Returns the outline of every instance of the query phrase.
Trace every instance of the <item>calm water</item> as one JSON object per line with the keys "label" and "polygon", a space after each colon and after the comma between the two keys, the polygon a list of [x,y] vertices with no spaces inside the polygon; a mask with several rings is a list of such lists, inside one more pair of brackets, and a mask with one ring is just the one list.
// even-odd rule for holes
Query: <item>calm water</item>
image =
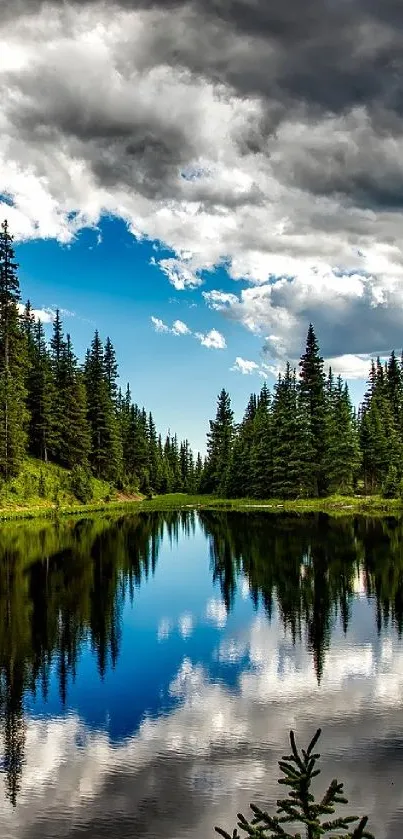
{"label": "calm water", "polygon": [[394,520],[344,519],[190,512],[131,516],[116,520],[93,519],[74,523],[2,526],[0,541],[0,836],[12,839],[19,837],[163,837],[199,839],[212,836],[214,823],[233,828],[236,812],[253,799],[267,803],[278,797],[276,761],[287,748],[288,729],[294,727],[303,745],[322,725],[323,785],[336,775],[344,780],[352,811],[371,814],[371,827],[379,839],[398,839],[403,831],[403,524]]}

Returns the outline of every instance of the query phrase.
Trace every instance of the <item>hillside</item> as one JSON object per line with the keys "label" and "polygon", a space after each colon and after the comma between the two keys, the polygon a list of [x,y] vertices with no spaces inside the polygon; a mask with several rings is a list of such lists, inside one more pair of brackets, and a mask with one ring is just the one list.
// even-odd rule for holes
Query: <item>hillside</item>
{"label": "hillside", "polygon": [[[46,463],[33,458],[25,458],[20,474],[10,482],[0,485],[0,511],[17,511],[26,509],[51,508],[77,506],[82,506],[82,503],[74,492],[72,485],[72,473],[68,470],[52,463]],[[106,482],[92,478],[90,480],[92,495],[88,500],[92,503],[106,503],[120,498],[118,492]]]}

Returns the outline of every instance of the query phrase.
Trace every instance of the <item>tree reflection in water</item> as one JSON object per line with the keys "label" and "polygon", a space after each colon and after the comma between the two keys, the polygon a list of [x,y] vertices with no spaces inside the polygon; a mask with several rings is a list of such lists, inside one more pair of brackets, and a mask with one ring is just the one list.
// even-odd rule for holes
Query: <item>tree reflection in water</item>
{"label": "tree reflection in water", "polygon": [[159,548],[164,537],[172,541],[193,535],[198,519],[209,543],[212,577],[218,581],[227,612],[232,611],[238,586],[246,578],[255,608],[262,604],[270,622],[275,603],[285,629],[295,642],[303,639],[312,653],[318,683],[320,681],[335,619],[339,616],[347,634],[358,579],[366,595],[375,599],[378,632],[392,622],[400,636],[403,624],[403,553],[402,522],[394,519],[330,518],[325,515],[295,516],[236,513],[180,511],[126,516],[118,519],[97,518],[72,522],[4,526],[0,534],[0,716],[4,742],[4,769],[7,796],[15,806],[20,785],[25,741],[24,698],[27,694],[47,696],[51,669],[57,671],[61,702],[66,704],[69,685],[76,675],[78,660],[84,645],[90,644],[96,657],[100,679],[115,666],[119,656],[123,604],[156,570]]}

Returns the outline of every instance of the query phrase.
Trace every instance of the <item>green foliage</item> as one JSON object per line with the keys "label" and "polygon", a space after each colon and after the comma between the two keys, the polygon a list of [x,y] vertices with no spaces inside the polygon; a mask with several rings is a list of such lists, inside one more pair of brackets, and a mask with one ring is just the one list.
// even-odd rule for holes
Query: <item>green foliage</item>
{"label": "green foliage", "polygon": [[[89,467],[93,478],[109,484],[108,494],[113,496],[114,488],[130,493],[139,490],[148,495],[179,492],[212,494],[226,498],[277,498],[286,500],[323,498],[332,494],[350,496],[360,488],[364,493],[392,498],[401,497],[403,446],[403,367],[393,351],[387,364],[372,362],[365,399],[356,417],[347,387],[339,377],[335,383],[331,371],[325,382],[324,367],[313,325],[309,325],[305,350],[300,359],[298,375],[289,363],[270,394],[265,383],[258,395],[251,393],[242,422],[235,424],[230,395],[224,388],[218,396],[216,415],[207,434],[207,456],[204,462],[199,452],[196,458],[187,439],[181,441],[169,430],[164,442],[157,433],[154,417],[133,401],[128,384],[124,395],[118,387],[119,376],[115,350],[109,336],[104,345],[97,330],[82,366],[76,358],[69,335],[65,336],[59,309],[56,313],[49,342],[28,301],[20,316],[20,292],[12,238],[5,221],[0,229],[0,478],[6,483],[5,495],[24,470],[26,455],[70,469]],[[12,493],[24,501],[36,494],[27,486]],[[65,501],[71,490],[70,483],[60,490],[60,502]]]}
{"label": "green foliage", "polygon": [[218,397],[216,415],[215,420],[210,421],[210,430],[207,436],[207,458],[202,483],[203,492],[214,493],[221,495],[226,495],[230,474],[230,462],[235,430],[233,413],[229,394],[223,389]]}
{"label": "green foliage", "polygon": [[45,498],[46,494],[46,480],[43,472],[41,471],[39,475],[38,486],[38,494],[40,498]]}
{"label": "green foliage", "polygon": [[[254,804],[250,804],[253,815],[250,821],[242,814],[238,813],[238,827],[252,839],[274,839],[278,837],[285,839],[302,839],[302,832],[288,832],[286,824],[292,829],[302,824],[306,839],[320,839],[320,837],[333,835],[337,839],[375,839],[366,829],[368,817],[346,816],[338,816],[329,819],[336,811],[337,805],[349,803],[343,793],[343,784],[334,779],[321,799],[317,800],[312,792],[312,780],[321,773],[317,766],[320,754],[313,751],[322,732],[318,729],[307,749],[299,751],[296,745],[294,731],[290,731],[291,754],[283,756],[279,763],[283,776],[278,782],[290,788],[288,798],[277,799],[277,813],[272,816]],[[231,835],[222,828],[216,828],[216,832],[225,839],[242,839],[236,828]]]}
{"label": "green foliage", "polygon": [[17,475],[21,466],[25,452],[26,440],[26,425],[27,419],[25,382],[26,346],[21,327],[19,312],[20,290],[12,238],[5,220],[0,229],[0,474],[6,481]]}
{"label": "green foliage", "polygon": [[75,465],[71,471],[70,480],[70,489],[78,500],[85,504],[92,500],[93,496],[93,491],[91,475],[89,469],[79,465]]}

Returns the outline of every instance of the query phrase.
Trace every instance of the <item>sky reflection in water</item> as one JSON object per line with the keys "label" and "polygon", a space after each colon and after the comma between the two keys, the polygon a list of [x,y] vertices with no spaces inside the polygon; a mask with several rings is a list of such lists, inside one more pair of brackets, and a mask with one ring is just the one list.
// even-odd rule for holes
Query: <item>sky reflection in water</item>
{"label": "sky reflection in water", "polygon": [[253,799],[267,802],[278,797],[276,762],[286,747],[290,726],[304,742],[322,725],[323,785],[336,774],[344,780],[353,811],[370,813],[371,828],[379,839],[398,839],[403,825],[402,703],[403,691],[403,562],[401,522],[381,520],[273,517],[262,514],[187,513],[132,516],[109,522],[103,519],[48,525],[4,527],[0,535],[0,568],[1,768],[4,792],[0,792],[1,835],[12,838],[42,836],[211,837],[214,824],[233,826],[235,813]]}

